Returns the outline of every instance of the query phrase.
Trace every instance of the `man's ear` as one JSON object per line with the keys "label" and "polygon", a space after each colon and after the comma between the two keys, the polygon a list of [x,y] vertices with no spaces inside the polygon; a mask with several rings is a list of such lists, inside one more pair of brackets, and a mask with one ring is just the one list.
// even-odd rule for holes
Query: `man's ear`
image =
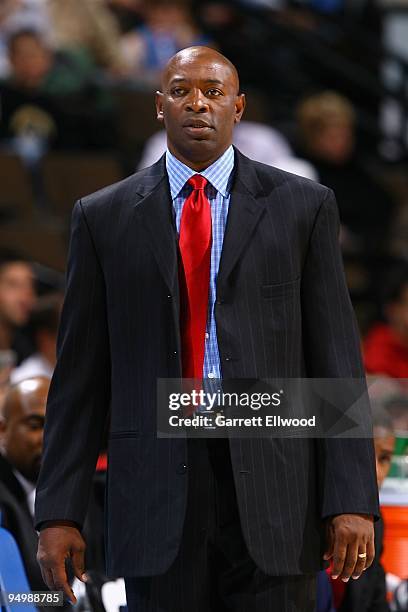
{"label": "man's ear", "polygon": [[235,106],[235,116],[234,121],[235,123],[239,123],[243,114],[246,104],[246,100],[245,95],[246,94],[242,93],[238,95],[237,96]]}
{"label": "man's ear", "polygon": [[163,105],[163,93],[159,91],[156,91],[155,102],[156,106],[157,120],[161,122],[163,122],[164,118]]}

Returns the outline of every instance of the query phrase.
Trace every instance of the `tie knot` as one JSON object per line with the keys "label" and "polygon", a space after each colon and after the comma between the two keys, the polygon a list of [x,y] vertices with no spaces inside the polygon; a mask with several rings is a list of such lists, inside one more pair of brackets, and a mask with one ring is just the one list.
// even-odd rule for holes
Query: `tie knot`
{"label": "tie knot", "polygon": [[188,181],[188,184],[192,186],[194,190],[200,190],[204,189],[208,182],[206,178],[198,174],[194,174]]}

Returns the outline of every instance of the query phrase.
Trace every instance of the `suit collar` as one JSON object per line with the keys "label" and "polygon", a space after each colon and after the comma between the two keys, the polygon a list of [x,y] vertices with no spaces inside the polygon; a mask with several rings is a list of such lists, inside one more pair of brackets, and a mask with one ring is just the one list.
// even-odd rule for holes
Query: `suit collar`
{"label": "suit collar", "polygon": [[[166,169],[165,154],[153,166],[134,174],[135,189],[142,198],[134,205],[135,217],[143,220],[150,235],[153,252],[170,293],[176,295],[178,286],[177,273],[178,268],[177,239],[174,223],[172,202]],[[254,162],[242,154],[234,146],[235,160],[235,170],[231,193],[231,198],[217,284],[217,288],[221,291],[250,238],[263,212],[265,206],[262,185],[257,174]]]}
{"label": "suit collar", "polygon": [[175,293],[177,288],[177,237],[175,229],[169,185],[165,164],[165,154],[154,165],[134,175],[136,180],[136,192],[143,197],[134,206],[134,215],[136,220],[144,224],[150,236],[150,243],[159,268],[164,278],[170,294]]}
{"label": "suit collar", "polygon": [[256,171],[254,162],[235,149],[236,171],[232,187],[230,204],[217,281],[217,296],[222,299],[228,283],[228,278],[246,247],[264,211],[265,203],[262,186]]}
{"label": "suit collar", "polygon": [[259,197],[263,192],[263,187],[256,171],[255,162],[244,155],[234,146],[235,158],[235,170],[236,168],[235,176],[237,180],[241,182],[248,192],[250,194],[255,198]]}
{"label": "suit collar", "polygon": [[165,164],[165,155],[163,155],[155,164],[139,171],[133,175],[134,184],[134,188],[137,194],[143,197],[146,196],[154,190],[167,176]]}
{"label": "suit collar", "polygon": [[230,190],[230,178],[234,168],[234,150],[231,145],[219,158],[203,171],[197,172],[186,165],[179,160],[168,150],[166,152],[166,167],[169,179],[170,190],[173,201],[179,195],[189,178],[196,174],[199,174],[206,178],[211,185],[224,197],[228,197]]}
{"label": "suit collar", "polygon": [[[134,188],[137,193],[142,196],[146,196],[156,188],[163,179],[168,179],[166,168],[166,156],[164,153],[161,158],[153,165],[138,172],[133,175],[134,183]],[[255,170],[254,162],[244,155],[233,145],[235,158],[234,167],[235,180],[239,180],[245,187],[249,193],[256,197],[263,191],[262,185]]]}

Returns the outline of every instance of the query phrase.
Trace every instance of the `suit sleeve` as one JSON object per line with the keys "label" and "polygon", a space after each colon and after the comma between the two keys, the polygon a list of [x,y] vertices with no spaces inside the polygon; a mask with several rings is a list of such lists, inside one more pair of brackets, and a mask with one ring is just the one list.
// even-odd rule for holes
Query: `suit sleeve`
{"label": "suit sleeve", "polygon": [[57,341],[57,361],[49,392],[47,404],[42,465],[36,494],[35,513],[35,525],[37,529],[46,520],[72,520],[82,527],[87,508],[91,484],[102,439],[110,403],[110,357],[104,276],[80,200],[75,205],[72,216],[70,245],[68,259],[66,292]]}
{"label": "suit sleeve", "polygon": [[[311,378],[364,378],[364,370],[361,357],[359,333],[346,283],[338,236],[340,226],[337,206],[333,192],[328,190],[316,216],[303,269],[301,290],[305,360],[307,376]],[[319,480],[322,518],[342,513],[355,513],[379,515],[373,439],[335,438],[317,439],[319,458]],[[367,420],[371,418],[367,404]]]}

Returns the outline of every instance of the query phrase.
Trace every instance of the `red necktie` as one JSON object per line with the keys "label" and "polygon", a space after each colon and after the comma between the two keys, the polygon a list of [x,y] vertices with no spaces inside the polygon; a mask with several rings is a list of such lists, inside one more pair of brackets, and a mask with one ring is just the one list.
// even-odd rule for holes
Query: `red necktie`
{"label": "red necktie", "polygon": [[211,247],[211,213],[210,204],[204,192],[207,181],[202,175],[194,175],[187,181],[194,189],[184,202],[181,218],[179,236],[179,246],[181,255],[180,278],[181,316],[182,366],[183,378],[189,378],[202,379],[204,358],[206,324],[207,320],[210,273]]}

